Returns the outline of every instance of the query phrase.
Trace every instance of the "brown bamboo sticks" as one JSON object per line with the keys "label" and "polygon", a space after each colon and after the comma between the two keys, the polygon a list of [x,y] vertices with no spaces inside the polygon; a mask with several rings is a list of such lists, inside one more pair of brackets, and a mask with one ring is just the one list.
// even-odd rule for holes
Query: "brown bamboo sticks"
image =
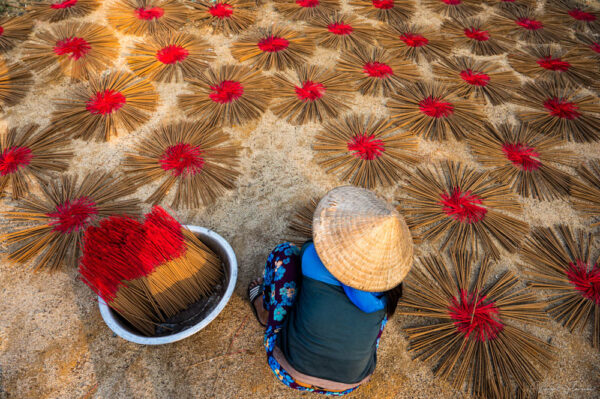
{"label": "brown bamboo sticks", "polygon": [[241,149],[238,145],[231,143],[228,135],[222,132],[220,128],[208,126],[206,122],[179,122],[164,125],[151,132],[150,136],[137,145],[134,152],[128,154],[124,164],[125,171],[130,182],[136,186],[149,184],[156,181],[161,183],[148,198],[147,203],[159,204],[171,190],[175,190],[172,204],[173,208],[196,208],[213,202],[228,189],[232,189],[239,174],[239,153]]}
{"label": "brown bamboo sticks", "polygon": [[329,173],[333,173],[339,176],[342,181],[348,181],[354,185],[372,189],[377,185],[389,186],[394,184],[407,173],[407,166],[415,165],[418,161],[416,154],[417,140],[412,132],[402,132],[389,120],[367,116],[352,114],[341,120],[334,120],[325,125],[323,131],[316,136],[313,148],[316,153],[315,160]]}

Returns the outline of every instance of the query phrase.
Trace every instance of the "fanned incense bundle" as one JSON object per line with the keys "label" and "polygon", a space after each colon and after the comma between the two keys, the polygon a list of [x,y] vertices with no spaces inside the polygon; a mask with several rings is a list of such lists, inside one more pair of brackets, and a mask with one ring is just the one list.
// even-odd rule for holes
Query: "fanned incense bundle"
{"label": "fanned incense bundle", "polygon": [[301,20],[308,21],[318,16],[325,16],[340,10],[340,4],[339,0],[274,0],[274,7],[276,11],[280,13],[286,18],[294,20]]}
{"label": "fanned incense bundle", "polygon": [[464,19],[478,13],[482,10],[481,1],[475,0],[423,0],[423,4],[428,8],[445,17],[449,17],[453,20],[457,20]]}
{"label": "fanned incense bundle", "polygon": [[522,207],[508,186],[495,181],[489,176],[489,172],[482,173],[458,163],[447,161],[432,170],[423,167],[417,168],[416,172],[408,178],[403,190],[410,198],[401,200],[402,213],[406,216],[408,225],[415,237],[436,242],[441,241],[442,250],[448,247],[452,250],[476,250],[480,244],[483,252],[494,258],[499,258],[500,252],[495,240],[509,252],[515,252],[530,228],[527,223],[498,211],[509,212],[519,216],[522,212]]}
{"label": "fanned incense bundle", "polygon": [[127,59],[127,63],[132,71],[139,76],[155,81],[164,82],[174,81],[179,82],[196,76],[203,72],[209,65],[208,63],[214,59],[214,52],[204,40],[196,36],[178,32],[171,32],[144,38],[136,43]]}
{"label": "fanned incense bundle", "polygon": [[0,54],[8,51],[26,40],[32,29],[33,23],[30,17],[20,16],[22,17],[0,17]]}
{"label": "fanned incense bundle", "polygon": [[176,0],[117,0],[107,9],[107,20],[115,29],[124,33],[139,36],[147,34],[166,34],[172,31],[177,31],[188,22],[188,8]]}
{"label": "fanned incense bundle", "polygon": [[272,108],[273,112],[281,118],[285,118],[288,122],[298,125],[316,121],[321,122],[327,118],[336,118],[342,113],[349,109],[348,99],[355,90],[349,83],[349,79],[347,75],[318,67],[313,65],[309,65],[298,68],[295,79],[291,80],[279,73],[273,76],[273,83],[278,89],[276,97],[277,102]]}
{"label": "fanned incense bundle", "polygon": [[9,246],[8,260],[22,264],[32,263],[35,270],[45,269],[56,270],[65,263],[70,267],[76,267],[80,252],[81,243],[85,229],[102,218],[116,214],[138,214],[138,201],[134,199],[126,200],[122,198],[134,193],[133,187],[122,180],[116,179],[109,174],[96,172],[85,176],[78,185],[76,177],[62,175],[60,180],[46,181],[39,182],[43,194],[42,198],[31,196],[18,202],[14,211],[0,213],[13,227],[15,222],[27,223],[27,225],[0,236],[0,241],[5,241]]}
{"label": "fanned incense bundle", "polygon": [[488,56],[504,54],[515,46],[515,41],[508,37],[499,33],[497,29],[497,19],[494,18],[490,20],[484,21],[477,18],[472,18],[468,19],[455,21],[451,20],[444,22],[441,29],[459,49],[466,49],[479,56]]}
{"label": "fanned incense bundle", "polygon": [[25,97],[33,85],[33,79],[32,75],[22,64],[18,63],[7,64],[1,57],[0,60],[0,112],[3,112],[6,108],[20,103]]}
{"label": "fanned incense bundle", "polygon": [[233,44],[231,50],[232,55],[240,62],[249,61],[254,68],[266,70],[270,70],[274,68],[280,71],[289,68],[295,68],[305,64],[307,58],[314,52],[315,48],[314,42],[298,31],[285,27],[280,27],[274,26],[266,28],[258,28],[254,31]]}
{"label": "fanned incense bundle", "polygon": [[178,105],[187,113],[207,120],[211,126],[228,126],[237,125],[252,120],[258,119],[267,109],[272,98],[272,87],[270,81],[259,71],[244,66],[228,65],[222,65],[219,69],[210,68],[198,77],[189,81],[193,94],[182,94],[178,96]]}
{"label": "fanned incense bundle", "polygon": [[238,34],[244,31],[252,25],[256,18],[256,3],[244,0],[199,0],[201,1],[188,3],[196,12],[191,12],[191,17],[203,25],[212,26],[215,32],[221,33],[227,35]]}
{"label": "fanned incense bundle", "polygon": [[365,17],[374,19],[393,25],[405,22],[410,19],[414,10],[414,3],[410,0],[350,0],[349,4],[356,9],[357,12]]}
{"label": "fanned incense bundle", "polygon": [[414,165],[418,163],[419,159],[416,153],[418,143],[413,133],[409,132],[399,132],[392,122],[386,119],[379,119],[352,114],[341,120],[334,120],[325,125],[323,130],[315,138],[314,150],[316,162],[324,168],[327,173],[333,173],[340,176],[341,181],[348,181],[354,185],[372,189],[377,185],[389,186],[394,184],[407,173],[406,165]]}
{"label": "fanned incense bundle", "polygon": [[600,139],[598,128],[600,124],[600,105],[596,97],[586,94],[579,89],[569,86],[562,87],[542,81],[536,84],[528,83],[518,93],[520,97],[515,99],[515,103],[533,109],[529,111],[518,112],[519,118],[529,123],[532,128],[546,135],[550,135],[577,142],[592,142]]}
{"label": "fanned incense bundle", "polygon": [[50,129],[39,130],[39,124],[30,124],[17,127],[13,127],[4,132],[0,133],[0,199],[5,193],[6,188],[10,187],[12,192],[11,197],[16,200],[28,194],[31,189],[30,183],[33,178],[40,179],[47,179],[52,172],[62,172],[67,169],[73,153],[67,149],[68,141],[65,137]]}
{"label": "fanned incense bundle", "polygon": [[[573,181],[571,192],[574,209],[591,218],[600,219],[600,161],[595,160],[579,166],[578,170],[578,174],[582,181],[576,180]],[[600,221],[597,221],[592,224],[592,228],[600,225]]]}
{"label": "fanned incense bundle", "polygon": [[586,5],[581,1],[563,0],[552,0],[546,2],[545,7],[546,13],[556,18],[561,26],[570,26],[579,31],[584,31],[587,27],[591,32],[600,33],[600,10]]}
{"label": "fanned incense bundle", "polygon": [[537,0],[484,0],[487,4],[491,6],[495,6],[502,10],[503,9],[526,8],[535,8],[537,5]]}
{"label": "fanned incense bundle", "polygon": [[58,109],[52,115],[52,124],[57,129],[71,135],[75,138],[81,138],[85,140],[107,141],[116,134],[119,129],[130,132],[145,123],[150,117],[150,113],[156,109],[158,96],[154,89],[149,81],[140,79],[128,72],[112,72],[102,77],[91,79],[87,85],[77,87],[77,91],[73,90],[70,99],[61,100],[58,105]]}
{"label": "fanned incense bundle", "polygon": [[560,25],[556,19],[548,16],[543,16],[535,12],[533,8],[518,8],[505,9],[500,13],[504,18],[499,19],[497,26],[499,33],[504,36],[517,40],[521,40],[531,44],[556,43],[560,42],[563,38],[568,37],[567,33]]}
{"label": "fanned incense bundle", "polygon": [[538,288],[549,294],[547,311],[554,318],[565,326],[572,332],[577,329],[583,330],[589,320],[593,320],[592,346],[600,349],[600,266],[598,262],[600,255],[598,241],[592,237],[591,233],[580,230],[573,231],[567,225],[560,225],[553,228],[537,228],[528,239],[524,246],[521,255],[527,266],[531,280],[531,286]]}
{"label": "fanned incense bundle", "polygon": [[35,3],[29,7],[30,12],[28,16],[32,18],[52,22],[56,22],[71,18],[78,18],[86,16],[97,9],[100,4],[98,0],[46,0]]}
{"label": "fanned incense bundle", "polygon": [[516,76],[509,70],[501,71],[497,64],[478,61],[471,58],[462,57],[453,57],[433,65],[434,74],[438,75],[449,87],[449,91],[461,97],[470,98],[484,98],[490,103],[494,105],[502,104],[511,100],[512,96],[511,92],[520,86],[520,82]]}
{"label": "fanned incense bundle", "polygon": [[415,64],[410,61],[404,60],[394,57],[388,52],[379,48],[368,46],[363,46],[342,54],[341,59],[336,67],[337,70],[350,76],[350,81],[355,83],[361,94],[368,95],[377,96],[381,95],[388,96],[403,89],[407,81],[413,81],[420,78],[419,72]]}
{"label": "fanned incense bundle", "polygon": [[182,226],[160,207],[156,207],[146,216],[143,224],[136,220],[126,217],[112,217],[101,221],[99,227],[90,227],[85,234],[83,254],[79,268],[81,279],[112,308],[142,333],[148,336],[155,336],[157,324],[163,323],[199,300],[211,294],[223,274],[220,259],[190,231]]}
{"label": "fanned incense bundle", "polygon": [[521,196],[545,200],[551,200],[565,197],[569,194],[571,179],[570,175],[557,168],[555,164],[572,166],[575,160],[575,154],[560,147],[565,144],[561,139],[531,131],[526,124],[511,126],[507,124],[501,124],[497,129],[488,124],[484,131],[476,131],[468,139],[471,148],[478,161],[486,167],[493,168],[490,174],[492,178],[505,183]]}
{"label": "fanned incense bundle", "polygon": [[481,102],[459,99],[447,86],[434,83],[416,82],[403,90],[391,95],[391,99],[387,104],[393,120],[401,127],[406,127],[428,140],[445,140],[452,136],[459,140],[468,136],[471,132],[479,129],[485,120],[485,117],[481,110],[483,108]]}
{"label": "fanned incense bundle", "polygon": [[[587,35],[575,32],[575,36],[577,41],[574,43],[581,46],[581,51],[584,56],[594,59],[596,62],[600,61],[600,37],[596,37],[592,35]],[[569,43],[568,46],[573,46],[573,44]]]}
{"label": "fanned incense bundle", "polygon": [[404,24],[386,26],[381,29],[381,36],[378,40],[381,45],[387,49],[394,55],[403,58],[412,60],[416,62],[423,60],[431,61],[445,57],[450,54],[452,45],[451,41],[437,32],[423,32],[422,28],[415,26],[409,26]]}
{"label": "fanned incense bundle", "polygon": [[335,12],[331,14],[323,16],[319,16],[312,20],[306,29],[306,33],[309,38],[315,42],[317,46],[321,46],[333,49],[341,49],[345,51],[356,51],[373,44],[376,33],[376,30],[370,25],[358,21],[358,19],[348,14]]}
{"label": "fanned incense bundle", "polygon": [[162,126],[151,133],[149,137],[138,145],[134,154],[128,154],[123,166],[130,182],[137,186],[151,183],[155,181],[162,182],[146,201],[155,205],[162,201],[172,188],[176,188],[172,206],[176,208],[196,208],[213,202],[228,189],[234,188],[234,183],[238,175],[239,156],[240,146],[229,143],[229,136],[223,133],[220,128],[207,126],[206,122],[179,122]]}
{"label": "fanned incense bundle", "polygon": [[285,240],[290,242],[299,247],[301,247],[307,240],[311,240],[313,237],[312,223],[314,214],[320,198],[314,197],[299,206],[297,210],[293,215],[287,227],[287,231],[289,235]]}
{"label": "fanned incense bundle", "polygon": [[534,388],[536,382],[541,380],[550,363],[554,358],[553,347],[522,328],[523,323],[541,326],[547,319],[542,305],[529,290],[522,286],[512,271],[506,271],[499,277],[493,277],[492,264],[487,256],[479,260],[469,253],[453,251],[448,258],[438,255],[431,255],[419,258],[420,267],[413,268],[407,280],[404,295],[398,305],[409,309],[402,309],[401,314],[425,318],[425,325],[405,329],[410,343],[409,351],[418,359],[432,362],[435,376],[446,380],[456,389],[464,388],[475,398],[516,398],[514,391],[528,391]]}
{"label": "fanned incense bundle", "polygon": [[58,80],[65,75],[78,80],[86,80],[99,75],[112,64],[119,54],[119,43],[115,36],[106,28],[97,24],[73,22],[66,22],[52,26],[47,30],[37,31],[30,41],[26,42],[23,47],[23,62],[30,68],[47,76],[48,81],[53,82]]}
{"label": "fanned incense bundle", "polygon": [[565,85],[567,84],[589,86],[594,79],[595,71],[597,71],[594,61],[586,58],[579,51],[565,51],[549,45],[537,45],[535,46],[525,46],[521,50],[508,55],[508,60],[510,64],[516,71],[536,80],[537,81],[541,80],[553,82],[559,85]]}

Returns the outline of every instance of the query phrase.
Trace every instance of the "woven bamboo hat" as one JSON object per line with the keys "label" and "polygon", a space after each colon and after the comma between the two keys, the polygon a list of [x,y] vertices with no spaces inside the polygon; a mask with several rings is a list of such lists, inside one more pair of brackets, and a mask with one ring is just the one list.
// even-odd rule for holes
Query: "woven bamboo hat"
{"label": "woven bamboo hat", "polygon": [[372,191],[352,186],[344,186],[333,189],[322,198],[317,207],[313,217],[313,238],[315,247],[319,257],[330,273],[345,285],[364,291],[380,292],[393,288],[403,280],[411,268],[413,255],[413,246],[411,234],[403,218],[392,205],[379,198]]}

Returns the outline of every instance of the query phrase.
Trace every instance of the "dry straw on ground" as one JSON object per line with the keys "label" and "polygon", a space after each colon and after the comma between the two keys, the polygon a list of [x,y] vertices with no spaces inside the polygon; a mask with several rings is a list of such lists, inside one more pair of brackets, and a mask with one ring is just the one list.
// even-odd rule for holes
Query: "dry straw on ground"
{"label": "dry straw on ground", "polygon": [[4,132],[0,132],[0,199],[4,196],[6,189],[11,190],[11,199],[16,200],[25,196],[33,191],[32,182],[38,183],[40,179],[48,179],[54,172],[65,172],[69,166],[69,162],[74,155],[70,148],[69,141],[66,137],[50,129],[40,129],[39,125],[30,124],[22,126],[12,127]]}
{"label": "dry straw on ground", "polygon": [[592,322],[592,346],[600,349],[600,296],[599,283],[600,279],[599,250],[598,242],[591,233],[580,230],[573,230],[564,224],[550,228],[538,228],[532,232],[531,236],[526,242],[522,251],[522,258],[527,266],[527,273],[530,277],[532,286],[543,290],[547,296],[548,312],[572,332],[576,329],[582,331],[588,322]]}
{"label": "dry straw on ground", "polygon": [[182,94],[178,96],[178,105],[185,111],[197,119],[201,118],[207,120],[211,126],[227,126],[238,125],[249,121],[258,119],[268,108],[272,95],[272,86],[270,80],[258,70],[236,65],[223,65],[219,68],[211,68],[196,78],[188,80],[193,94]]}
{"label": "dry straw on ground", "polygon": [[500,257],[500,246],[510,252],[515,252],[530,229],[528,224],[514,217],[522,215],[522,206],[507,185],[498,182],[491,178],[488,172],[479,172],[460,163],[447,161],[433,167],[420,167],[406,179],[403,190],[410,197],[401,201],[400,210],[405,216],[414,237],[430,241],[440,245],[441,249],[479,251],[495,259]]}
{"label": "dry straw on ground", "polygon": [[343,53],[336,67],[337,71],[348,74],[351,82],[355,82],[356,87],[361,94],[375,96],[383,95],[388,96],[401,90],[407,82],[416,80],[420,78],[420,74],[416,66],[413,62],[407,60],[403,60],[393,56],[387,51],[373,46],[365,46]]}
{"label": "dry straw on ground", "polygon": [[131,132],[149,120],[151,112],[156,110],[158,95],[148,80],[141,79],[130,73],[121,71],[114,71],[101,77],[90,80],[88,84],[77,86],[71,90],[70,99],[58,100],[57,109],[52,115],[52,127],[74,137],[86,140],[107,141],[118,133]]}
{"label": "dry straw on ground", "polygon": [[229,35],[242,33],[254,23],[256,18],[256,5],[253,1],[239,0],[199,0],[201,1],[187,3],[196,11],[190,11],[190,17],[202,26],[209,26],[213,28],[214,32]]}
{"label": "dry straw on ground", "polygon": [[457,89],[442,84],[420,81],[414,84],[407,85],[405,89],[391,95],[391,100],[387,103],[392,119],[401,127],[406,127],[427,140],[445,140],[451,137],[461,140],[481,128],[485,119],[482,102],[457,98]]}
{"label": "dry straw on ground", "polygon": [[465,384],[467,391],[477,398],[515,398],[514,390],[530,391],[534,389],[535,383],[542,379],[544,371],[548,369],[554,357],[553,347],[521,327],[523,322],[529,325],[543,325],[547,317],[543,311],[544,304],[536,301],[535,296],[521,284],[512,271],[506,271],[499,277],[492,277],[492,263],[487,256],[478,261],[472,254],[463,252],[452,252],[448,258],[438,255],[431,255],[420,258],[407,280],[404,295],[400,302],[401,314],[424,318],[429,321],[426,325],[405,328],[410,344],[410,351],[418,359],[434,363],[434,375],[449,381],[455,389],[461,389]]}
{"label": "dry straw on ground", "polygon": [[347,75],[313,65],[298,68],[295,79],[291,80],[282,74],[276,74],[273,78],[273,84],[277,89],[275,97],[277,99],[271,109],[275,114],[293,124],[299,125],[314,121],[322,122],[332,118],[336,118],[350,109],[348,98],[355,90],[353,86],[348,84],[349,80]]}
{"label": "dry straw on ground", "polygon": [[468,138],[469,144],[478,161],[486,167],[491,167],[491,177],[510,186],[514,192],[524,197],[531,197],[543,200],[550,200],[567,197],[570,191],[571,175],[559,169],[557,165],[573,166],[576,159],[575,153],[563,148],[565,142],[559,138],[545,135],[532,130],[525,124],[512,126],[505,123],[497,127],[487,125],[485,130],[477,132]]}
{"label": "dry straw on ground", "polygon": [[161,203],[170,190],[175,189],[173,208],[195,208],[212,203],[227,190],[234,188],[235,181],[239,174],[239,146],[231,143],[228,135],[223,133],[220,128],[210,126],[205,122],[179,122],[161,126],[152,132],[149,137],[136,146],[135,152],[129,154],[123,163],[128,180],[135,185],[144,185],[157,181],[161,182],[146,201],[153,204]]}
{"label": "dry straw on ground", "polygon": [[109,29],[100,25],[83,22],[64,22],[50,27],[46,30],[38,30],[29,41],[24,44],[22,61],[30,68],[42,76],[49,82],[56,83],[63,75],[79,80],[86,80],[99,76],[114,63],[119,51],[119,42]]}
{"label": "dry straw on ground", "polygon": [[181,82],[186,79],[194,78],[203,72],[215,58],[214,52],[207,42],[198,36],[179,32],[168,32],[170,33],[146,37],[142,40],[137,41],[127,57],[127,62],[133,73],[150,80],[162,82]]}
{"label": "dry straw on ground", "polygon": [[313,147],[316,153],[315,160],[329,173],[334,173],[338,175],[341,181],[349,181],[351,184],[371,189],[378,185],[389,186],[397,183],[407,172],[406,166],[415,165],[418,161],[416,154],[418,144],[413,132],[402,132],[389,120],[368,116],[353,114],[341,120],[335,120],[325,124],[322,131],[316,135]]}
{"label": "dry straw on ground", "polygon": [[0,213],[12,226],[9,232],[0,235],[0,240],[7,243],[10,247],[7,260],[24,265],[31,264],[35,270],[46,269],[53,271],[59,269],[65,264],[70,267],[76,267],[79,259],[83,235],[86,228],[101,218],[116,214],[137,214],[139,202],[135,199],[122,199],[134,192],[133,187],[107,173],[95,172],[85,176],[80,180],[68,175],[63,175],[58,179],[41,182],[42,197],[30,196],[17,202],[13,210]]}
{"label": "dry straw on ground", "polygon": [[497,105],[508,102],[512,99],[512,93],[520,86],[520,82],[514,73],[496,63],[476,60],[469,57],[459,56],[446,59],[438,63],[433,64],[433,71],[442,81],[448,85],[450,91],[460,97],[479,99],[484,99],[489,103],[493,105]]}

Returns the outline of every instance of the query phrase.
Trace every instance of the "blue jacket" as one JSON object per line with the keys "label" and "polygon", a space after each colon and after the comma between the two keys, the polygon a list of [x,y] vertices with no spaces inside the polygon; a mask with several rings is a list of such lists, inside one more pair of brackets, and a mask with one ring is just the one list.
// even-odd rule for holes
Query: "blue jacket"
{"label": "blue jacket", "polygon": [[313,242],[309,241],[303,245],[301,254],[302,260],[302,272],[304,276],[320,281],[324,283],[342,287],[346,295],[352,303],[365,313],[372,313],[384,309],[386,305],[386,299],[383,292],[375,293],[360,290],[344,285],[331,274],[326,268],[320,259],[317,253]]}

